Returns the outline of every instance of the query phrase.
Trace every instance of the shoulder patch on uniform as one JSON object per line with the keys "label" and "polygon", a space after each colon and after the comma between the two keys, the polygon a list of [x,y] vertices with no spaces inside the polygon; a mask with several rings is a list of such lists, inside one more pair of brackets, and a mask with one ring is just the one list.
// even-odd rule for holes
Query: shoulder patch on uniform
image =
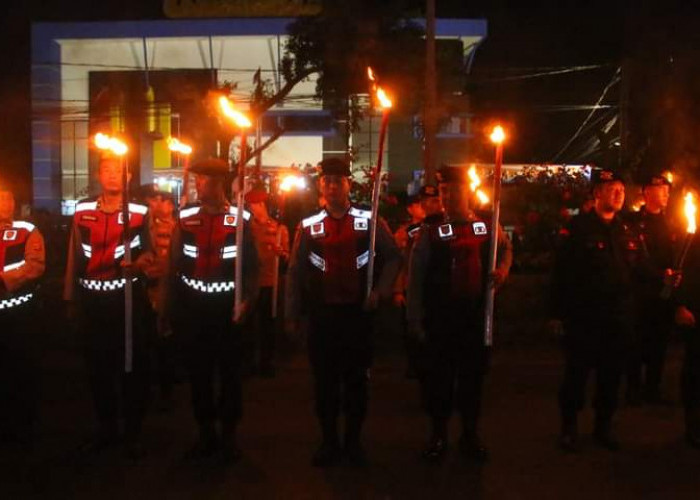
{"label": "shoulder patch on uniform", "polygon": [[368,220],[369,219],[356,217],[355,219],[354,217],[354,229],[358,231],[367,231],[369,226],[368,221]]}
{"label": "shoulder patch on uniform", "polygon": [[3,241],[14,241],[17,237],[18,231],[13,229],[9,229],[4,231],[3,237]]}
{"label": "shoulder patch on uniform", "polygon": [[372,211],[368,210],[363,210],[356,207],[351,207],[348,212],[351,216],[361,218],[370,219],[372,215]]}
{"label": "shoulder patch on uniform", "polygon": [[324,236],[325,236],[325,226],[323,222],[317,222],[319,223],[315,223],[310,226],[310,233],[313,238],[320,238]]}
{"label": "shoulder patch on uniform", "polygon": [[223,225],[225,226],[232,227],[236,226],[237,216],[238,215],[225,215],[223,221]]}
{"label": "shoulder patch on uniform", "polygon": [[474,234],[478,236],[481,235],[486,235],[487,233],[487,228],[485,223],[483,222],[474,222],[473,224],[472,222],[472,227]]}
{"label": "shoulder patch on uniform", "polygon": [[441,239],[449,239],[454,237],[454,233],[453,228],[451,224],[447,223],[448,224],[443,224],[439,226],[438,227],[438,234]]}
{"label": "shoulder patch on uniform", "polygon": [[200,211],[200,207],[198,206],[194,206],[196,207],[192,207],[181,210],[179,216],[180,214],[180,219],[184,219],[191,216],[198,214]]}
{"label": "shoulder patch on uniform", "polygon": [[327,214],[326,210],[322,210],[322,211],[314,215],[308,217],[302,220],[302,227],[307,228],[313,225],[322,221],[326,218]]}
{"label": "shoulder patch on uniform", "polygon": [[77,204],[75,208],[75,212],[78,213],[78,212],[96,210],[97,208],[97,204],[96,200],[91,202],[82,202]]}

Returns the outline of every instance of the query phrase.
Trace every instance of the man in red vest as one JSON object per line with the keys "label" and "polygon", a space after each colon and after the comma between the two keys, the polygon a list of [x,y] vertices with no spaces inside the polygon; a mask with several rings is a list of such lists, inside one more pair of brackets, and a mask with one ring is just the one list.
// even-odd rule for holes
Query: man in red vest
{"label": "man in red vest", "polygon": [[[227,464],[236,461],[240,455],[235,442],[236,427],[242,415],[242,393],[240,373],[241,353],[241,327],[242,315],[234,322],[234,289],[242,285],[243,299],[242,310],[247,312],[258,291],[258,256],[249,228],[250,214],[240,207],[232,206],[225,197],[224,182],[229,171],[227,162],[217,159],[207,159],[190,166],[190,172],[195,174],[197,195],[200,204],[184,208],[180,211],[178,223],[172,235],[171,260],[159,307],[161,328],[167,318],[177,330],[176,335],[181,339],[188,357],[194,416],[199,427],[199,440],[187,454],[190,459],[208,458],[220,451],[222,460]],[[240,253],[236,246],[236,232],[243,229],[243,284],[235,283],[235,263]],[[219,394],[215,396],[216,374],[219,378]],[[216,420],[220,421],[220,435],[216,431]]]}
{"label": "man in red vest", "polygon": [[319,212],[302,220],[297,230],[288,273],[286,305],[288,332],[298,331],[298,320],[302,314],[308,317],[310,324],[308,343],[310,360],[315,384],[316,413],[322,430],[322,444],[313,457],[312,465],[322,467],[336,464],[341,456],[337,425],[341,407],[345,410],[345,428],[344,451],[351,464],[362,465],[367,461],[359,439],[367,408],[369,370],[372,356],[371,339],[372,322],[368,309],[376,308],[379,298],[390,298],[393,284],[401,263],[401,255],[384,220],[378,220],[376,243],[377,263],[382,264],[368,301],[365,296],[369,250],[371,211],[359,208],[349,201],[350,171],[348,163],[338,158],[328,158],[321,162],[320,192],[326,203]]}
{"label": "man in red vest", "polygon": [[[86,451],[98,452],[119,441],[118,419],[120,414],[118,403],[121,399],[127,457],[136,459],[143,455],[140,439],[141,425],[146,410],[149,387],[148,373],[149,357],[147,336],[142,324],[148,303],[144,287],[143,270],[153,262],[148,234],[147,206],[133,202],[129,202],[129,221],[124,221],[122,172],[125,165],[121,159],[105,155],[100,158],[97,176],[102,191],[98,196],[81,201],[76,205],[69,247],[64,287],[64,296],[70,316],[74,316],[76,306],[80,307],[81,332],[85,346],[88,375],[99,426],[97,437],[86,446]],[[125,253],[124,224],[128,223],[133,266],[131,273],[133,281],[133,360],[131,373],[125,373],[125,294],[124,257]]]}
{"label": "man in red vest", "polygon": [[0,181],[0,431],[4,439],[27,442],[32,439],[35,410],[35,369],[32,352],[33,339],[28,327],[31,323],[35,286],[45,269],[45,251],[43,237],[37,228],[31,223],[14,219],[15,205],[14,195],[7,185]]}
{"label": "man in red vest", "polygon": [[[443,166],[438,173],[440,197],[445,208],[445,216],[428,222],[422,226],[410,256],[407,306],[408,332],[423,344],[428,366],[425,381],[425,405],[431,420],[432,432],[429,443],[422,456],[428,462],[438,462],[443,459],[447,449],[448,422],[454,407],[459,411],[462,421],[462,432],[459,448],[463,456],[483,463],[487,458],[487,451],[479,439],[478,430],[483,383],[488,364],[488,350],[484,343],[484,320],[485,300],[488,281],[493,280],[497,286],[505,282],[512,260],[511,244],[501,228],[492,228],[490,218],[481,216],[473,210],[473,196],[469,190],[466,170],[458,167]],[[488,261],[491,233],[498,230],[498,265],[492,277],[488,273]]]}

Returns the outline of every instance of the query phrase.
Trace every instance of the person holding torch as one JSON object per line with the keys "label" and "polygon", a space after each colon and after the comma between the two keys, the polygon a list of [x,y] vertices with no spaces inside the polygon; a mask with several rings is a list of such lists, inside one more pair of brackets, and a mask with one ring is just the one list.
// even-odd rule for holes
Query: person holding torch
{"label": "person holding torch", "polygon": [[440,196],[445,212],[444,218],[423,225],[417,238],[410,258],[408,280],[407,315],[409,334],[422,343],[427,361],[425,405],[431,421],[431,436],[422,457],[427,461],[435,463],[444,459],[448,445],[448,422],[454,407],[459,411],[462,421],[462,435],[458,446],[463,456],[483,463],[489,456],[478,435],[483,382],[488,363],[488,348],[484,343],[484,310],[487,288],[490,281],[497,287],[506,281],[512,261],[512,250],[508,237],[501,228],[497,228],[497,269],[490,277],[487,266],[492,229],[490,220],[479,217],[472,206],[474,198],[469,186],[467,170],[459,167],[442,166],[437,173]]}
{"label": "person holding torch", "polygon": [[[67,259],[64,289],[64,296],[69,318],[75,317],[79,305],[81,333],[85,346],[87,368],[93,400],[99,423],[98,435],[85,447],[85,451],[98,452],[117,443],[119,439],[118,419],[120,414],[118,404],[121,399],[127,455],[131,458],[139,458],[143,453],[140,441],[141,424],[146,410],[149,387],[148,373],[149,359],[147,336],[142,324],[148,303],[144,287],[143,273],[153,262],[147,220],[147,206],[128,201],[128,222],[124,216],[124,179],[130,181],[130,175],[123,176],[127,165],[121,155],[126,154],[126,146],[115,151],[102,151],[96,176],[102,191],[98,196],[80,201],[75,208]],[[125,332],[125,309],[126,275],[132,279],[132,360],[130,373],[125,370],[125,358],[128,354]],[[125,268],[125,244],[130,245],[133,259],[129,269]],[[124,242],[124,224],[128,224],[130,241]]]}
{"label": "person holding torch", "polygon": [[322,432],[322,443],[313,457],[312,465],[322,467],[335,465],[343,457],[338,431],[338,419],[342,408],[345,412],[344,453],[351,464],[362,465],[367,462],[360,438],[367,410],[369,369],[372,361],[371,322],[370,309],[376,308],[379,298],[389,298],[401,263],[401,256],[387,225],[381,218],[378,222],[376,236],[377,257],[382,264],[376,280],[371,283],[371,294],[368,302],[365,294],[368,275],[371,211],[353,205],[349,199],[351,174],[349,164],[343,159],[331,156],[320,163],[320,191],[325,203],[320,211],[302,220],[297,229],[287,275],[286,304],[286,331],[295,336],[299,331],[299,321],[302,315],[309,319],[308,345],[314,383],[316,413]]}
{"label": "person holding torch", "polygon": [[[256,248],[250,234],[249,223],[251,215],[240,207],[232,206],[224,195],[229,168],[227,161],[216,159],[206,159],[193,164],[189,171],[195,175],[195,186],[199,204],[181,210],[171,239],[170,264],[159,298],[159,329],[166,332],[169,324],[178,329],[176,333],[185,349],[189,368],[193,410],[199,433],[198,441],[187,453],[187,458],[197,460],[220,454],[223,463],[231,463],[239,459],[240,453],[236,445],[236,427],[242,415],[242,392],[240,375],[242,320],[257,294],[258,280],[258,260]],[[234,278],[236,261],[241,255],[236,245],[238,231],[246,232],[243,241],[243,285]],[[242,285],[240,317],[234,313],[234,290]],[[218,395],[214,392],[218,384]]]}

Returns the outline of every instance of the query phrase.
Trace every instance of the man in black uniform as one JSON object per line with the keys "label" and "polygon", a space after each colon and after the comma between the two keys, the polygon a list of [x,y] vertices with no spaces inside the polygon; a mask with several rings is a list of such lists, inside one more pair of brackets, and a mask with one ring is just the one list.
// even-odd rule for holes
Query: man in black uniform
{"label": "man in black uniform", "polygon": [[[448,421],[453,409],[453,401],[462,418],[462,435],[460,441],[460,451],[467,457],[483,463],[487,458],[487,453],[478,436],[478,422],[480,414],[483,381],[488,362],[488,349],[484,344],[484,326],[485,296],[489,279],[494,280],[497,287],[505,281],[513,259],[509,240],[501,228],[491,229],[491,222],[480,217],[473,211],[473,196],[469,190],[466,169],[444,166],[438,173],[440,197],[446,212],[444,218],[434,219],[422,226],[410,258],[407,313],[410,334],[425,344],[427,363],[425,403],[432,423],[432,435],[423,456],[427,461],[438,462],[443,458],[447,449]],[[496,272],[490,277],[487,273],[488,257],[492,230],[498,231],[499,258]]]}
{"label": "man in black uniform", "polygon": [[665,269],[673,267],[673,250],[674,238],[665,213],[669,197],[670,183],[662,174],[652,174],[643,181],[643,194],[645,202],[639,212],[635,212],[630,215],[630,221],[640,237],[645,250],[649,256],[657,278],[636,289],[636,314],[634,338],[628,369],[626,398],[629,404],[635,406],[640,404],[642,399],[651,404],[659,404],[664,402],[661,393],[661,382],[668,341],[673,320],[673,306],[671,301],[660,299]]}
{"label": "man in black uniform", "polygon": [[364,465],[366,461],[360,438],[367,409],[369,371],[372,357],[371,316],[368,309],[374,309],[380,297],[389,298],[400,266],[400,254],[386,223],[379,218],[376,236],[377,264],[382,263],[368,301],[366,293],[370,227],[372,212],[353,205],[349,199],[351,172],[346,160],[338,158],[327,158],[321,162],[320,190],[325,204],[317,213],[302,220],[297,230],[288,272],[286,303],[287,333],[298,331],[298,320],[303,313],[309,320],[309,355],[315,385],[316,412],[322,431],[322,444],[311,461],[314,466],[324,467],[336,464],[341,456],[337,422],[341,409],[345,412],[344,453],[353,465]]}
{"label": "man in black uniform", "polygon": [[577,414],[584,406],[586,381],[591,370],[597,370],[597,384],[594,405],[596,413],[594,439],[599,445],[612,451],[619,449],[619,444],[611,430],[611,424],[618,402],[618,391],[628,352],[634,315],[633,302],[634,285],[648,281],[653,274],[641,240],[631,226],[623,222],[618,213],[624,205],[625,187],[622,180],[613,171],[603,170],[594,174],[594,210],[574,218],[567,229],[561,232],[563,240],[557,254],[552,280],[552,329],[561,333],[563,326],[566,363],[564,380],[559,393],[559,402],[562,425],[560,444],[565,451],[575,451],[577,447]]}

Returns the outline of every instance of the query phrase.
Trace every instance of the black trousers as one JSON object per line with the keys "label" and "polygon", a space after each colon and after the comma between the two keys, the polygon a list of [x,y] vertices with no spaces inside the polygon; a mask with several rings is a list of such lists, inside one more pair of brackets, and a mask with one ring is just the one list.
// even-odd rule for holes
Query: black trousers
{"label": "black trousers", "polygon": [[685,347],[684,360],[681,375],[681,394],[683,403],[685,410],[697,411],[700,410],[700,330],[697,326],[692,328],[686,329],[683,333]]}
{"label": "black trousers", "polygon": [[252,365],[262,369],[271,368],[274,364],[274,360],[276,340],[275,318],[272,315],[272,300],[274,291],[273,287],[261,287],[253,314],[254,344],[252,347]]}
{"label": "black trousers", "polygon": [[31,432],[36,416],[37,382],[37,371],[35,351],[35,333],[32,328],[32,304],[30,303],[0,312],[0,431],[13,433],[27,431]]}
{"label": "black trousers", "polygon": [[316,308],[311,316],[308,347],[310,360],[314,381],[315,403],[316,414],[325,433],[333,432],[336,421],[342,409],[346,417],[346,432],[351,433],[359,433],[367,412],[369,370],[372,360],[371,327],[371,316],[359,305],[324,305]]}
{"label": "black trousers", "polygon": [[241,334],[240,327],[232,322],[232,314],[234,303],[233,294],[211,294],[183,291],[179,323],[181,330],[176,333],[182,340],[186,355],[190,378],[193,413],[198,424],[203,426],[212,424],[218,419],[225,425],[235,425],[242,416],[242,390],[240,373],[241,351]]}
{"label": "black trousers", "polygon": [[[145,295],[139,287],[134,287],[133,316],[133,360],[131,373],[125,373],[125,357],[124,296],[123,292],[83,292],[81,298],[82,320],[82,335],[89,381],[94,405],[98,420],[102,426],[115,427],[121,413],[123,417],[126,437],[130,439],[139,435],[149,399],[150,340],[149,332],[144,323],[146,309],[148,305]],[[122,408],[120,413],[120,399]]]}
{"label": "black trousers", "polygon": [[651,298],[642,302],[638,309],[632,346],[630,352],[627,376],[627,391],[632,394],[643,390],[647,395],[659,394],[673,318],[672,308],[667,301]]}
{"label": "black trousers", "polygon": [[438,426],[444,426],[455,408],[460,414],[463,422],[464,432],[476,433],[481,410],[483,384],[489,361],[489,349],[484,346],[483,335],[483,308],[476,306],[464,306],[460,307],[447,305],[442,311],[436,311],[433,318],[426,321],[427,335],[425,347],[427,366],[425,377],[425,403],[428,414]]}
{"label": "black trousers", "polygon": [[559,404],[563,424],[572,424],[576,420],[576,415],[585,405],[585,391],[590,372],[596,371],[596,389],[594,403],[597,418],[606,421],[611,419],[617,409],[620,383],[627,361],[627,354],[629,347],[630,330],[629,323],[617,318],[601,318],[597,321],[588,323],[580,322],[568,322],[565,326],[566,335],[564,340],[565,362],[564,379],[559,392]]}

